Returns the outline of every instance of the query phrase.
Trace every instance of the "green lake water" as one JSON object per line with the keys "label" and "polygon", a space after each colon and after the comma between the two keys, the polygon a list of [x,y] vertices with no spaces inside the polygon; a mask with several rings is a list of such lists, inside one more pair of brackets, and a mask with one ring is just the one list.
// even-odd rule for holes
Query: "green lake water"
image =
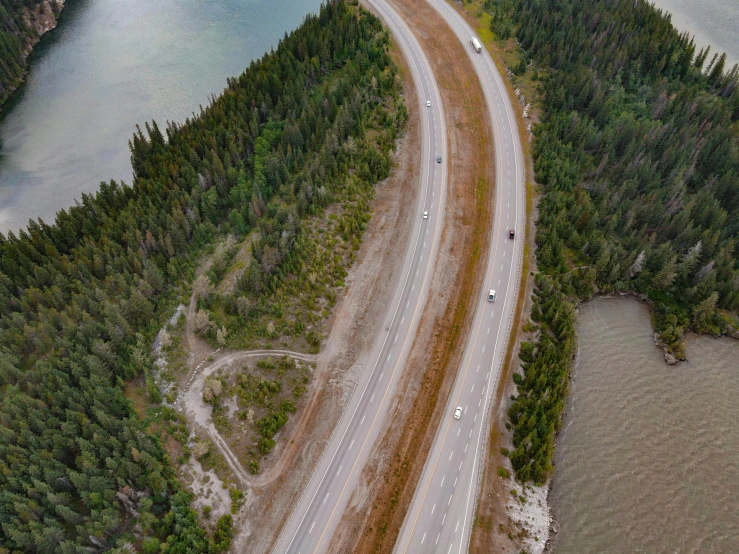
{"label": "green lake water", "polygon": [[239,75],[251,61],[276,46],[285,33],[299,26],[306,14],[318,12],[320,0],[68,0],[56,29],[44,37],[31,56],[28,80],[6,105],[0,126],[0,231],[17,230],[38,216],[51,223],[57,211],[72,205],[84,192],[95,192],[100,182],[113,179],[132,182],[128,141],[138,125],[155,119],[163,129],[167,120],[182,121],[208,103],[210,95],[222,92],[228,77]]}

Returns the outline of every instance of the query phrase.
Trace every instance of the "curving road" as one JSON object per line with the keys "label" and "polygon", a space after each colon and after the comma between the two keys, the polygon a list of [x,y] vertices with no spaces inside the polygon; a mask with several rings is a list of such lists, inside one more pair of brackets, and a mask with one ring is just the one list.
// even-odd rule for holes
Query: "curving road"
{"label": "curving road", "polygon": [[[324,550],[344,509],[350,492],[382,425],[395,386],[413,340],[428,290],[430,275],[435,262],[442,228],[446,188],[447,158],[446,130],[440,94],[428,61],[409,28],[384,0],[368,0],[395,36],[411,69],[417,92],[421,113],[422,151],[419,201],[415,211],[415,219],[401,273],[380,334],[377,338],[351,399],[335,429],[311,479],[275,546],[274,553],[308,554]],[[424,211],[428,211],[428,219],[423,218]],[[442,157],[441,163],[437,163],[437,155]]]}
{"label": "curving road", "polygon": [[[478,54],[472,46],[470,38],[477,35],[457,11],[442,0],[428,0],[447,22],[467,50],[482,85],[493,128],[496,162],[496,194],[490,255],[470,337],[443,417],[395,548],[397,553],[462,552],[468,549],[481,473],[480,466],[484,458],[491,403],[498,381],[507,344],[517,298],[522,264],[525,198],[523,155],[513,108],[500,75],[491,57],[485,48]],[[457,406],[464,411],[459,421],[452,418]],[[494,303],[488,300],[489,289],[497,291]],[[516,239],[509,240],[509,229],[516,229]]]}

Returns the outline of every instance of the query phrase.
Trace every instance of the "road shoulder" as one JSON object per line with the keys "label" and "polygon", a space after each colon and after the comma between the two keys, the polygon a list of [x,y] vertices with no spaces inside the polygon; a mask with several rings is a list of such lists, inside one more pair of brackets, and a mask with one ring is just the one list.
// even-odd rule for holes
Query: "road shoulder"
{"label": "road shoulder", "polygon": [[427,54],[439,84],[445,110],[450,162],[445,220],[437,264],[433,271],[427,304],[402,376],[388,414],[386,426],[371,453],[329,547],[329,552],[383,552],[392,550],[419,478],[455,376],[474,317],[474,297],[479,291],[486,266],[494,196],[494,155],[490,119],[476,73],[458,40],[435,10],[423,0],[390,2],[412,29]]}
{"label": "road shoulder", "polygon": [[315,378],[308,393],[312,397],[299,421],[286,425],[283,441],[292,453],[279,476],[267,486],[259,488],[247,502],[244,520],[249,529],[242,540],[234,545],[234,551],[259,554],[270,551],[310,479],[335,426],[351,396],[358,375],[364,365],[380,329],[401,270],[413,219],[413,211],[417,202],[420,167],[416,153],[420,151],[420,122],[417,95],[408,67],[399,49],[391,39],[391,53],[403,79],[403,94],[408,113],[408,121],[403,137],[399,140],[390,177],[378,185],[372,208],[373,216],[368,225],[358,257],[347,276],[344,296],[338,301],[328,325],[328,338],[318,358]]}

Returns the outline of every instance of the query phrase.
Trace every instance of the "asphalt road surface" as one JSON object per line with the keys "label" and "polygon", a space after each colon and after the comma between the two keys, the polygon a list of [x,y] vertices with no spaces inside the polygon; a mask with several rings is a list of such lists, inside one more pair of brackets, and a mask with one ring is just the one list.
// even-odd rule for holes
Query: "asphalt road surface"
{"label": "asphalt road surface", "polygon": [[309,483],[276,544],[275,553],[308,554],[325,550],[365,461],[382,425],[396,384],[411,345],[425,301],[441,235],[446,188],[447,158],[446,132],[440,94],[430,66],[420,46],[408,27],[384,0],[369,0],[396,38],[410,66],[417,91],[421,114],[422,147],[420,193],[413,226],[401,273],[382,328],[343,415],[338,423]]}
{"label": "asphalt road surface", "polygon": [[[517,298],[522,264],[525,201],[523,156],[513,109],[499,72],[486,49],[479,53],[474,50],[471,40],[475,33],[458,12],[443,0],[428,0],[447,22],[467,50],[480,80],[492,122],[495,145],[496,167],[496,194],[490,255],[470,337],[443,417],[395,547],[397,553],[460,553],[468,550],[471,525],[474,515],[489,423],[491,401],[494,397],[511,328],[512,318]],[[453,419],[456,407],[462,407],[461,419]],[[493,302],[488,299],[489,290],[495,290],[497,296]],[[517,231],[514,240],[509,239],[509,229]]]}

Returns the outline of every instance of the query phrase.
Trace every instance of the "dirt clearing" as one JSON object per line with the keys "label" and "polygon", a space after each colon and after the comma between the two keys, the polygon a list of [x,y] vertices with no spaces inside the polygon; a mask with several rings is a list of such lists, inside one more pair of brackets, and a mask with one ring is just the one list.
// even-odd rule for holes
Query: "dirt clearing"
{"label": "dirt clearing", "polygon": [[329,548],[329,552],[391,552],[422,470],[457,370],[474,314],[474,298],[481,285],[487,257],[494,197],[494,155],[490,119],[478,79],[462,45],[434,9],[423,0],[399,0],[391,3],[414,31],[429,59],[439,84],[445,109],[450,163],[445,221],[437,263],[433,271],[427,306],[421,319],[416,337],[387,418],[388,424],[371,454]]}

